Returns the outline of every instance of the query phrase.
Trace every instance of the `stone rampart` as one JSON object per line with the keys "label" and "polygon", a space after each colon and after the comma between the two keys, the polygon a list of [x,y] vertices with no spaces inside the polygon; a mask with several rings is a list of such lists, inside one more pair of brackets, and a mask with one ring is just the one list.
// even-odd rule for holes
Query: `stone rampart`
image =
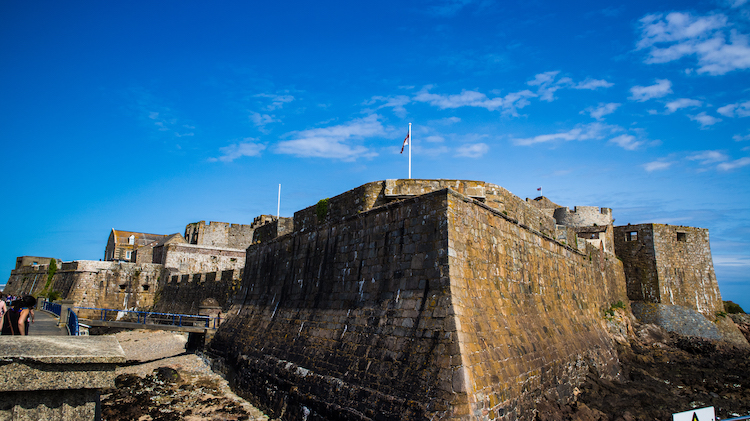
{"label": "stone rampart", "polygon": [[153,310],[159,312],[187,314],[198,314],[202,302],[207,299],[213,298],[225,313],[228,310],[234,297],[238,291],[241,282],[243,269],[229,269],[227,270],[201,273],[168,275],[164,277],[165,282],[160,284]]}
{"label": "stone rampart", "polygon": [[48,265],[40,265],[36,266],[22,266],[16,269],[12,270],[9,278],[3,291],[4,293],[19,296],[29,294],[36,294],[42,290],[46,284],[48,277]]}
{"label": "stone rampart", "polygon": [[289,233],[293,231],[294,227],[294,222],[293,218],[288,218],[282,217],[268,222],[263,225],[257,227],[254,232],[253,239],[253,243],[264,242]]}
{"label": "stone rampart", "polygon": [[296,212],[294,216],[294,231],[313,229],[320,223],[338,221],[344,218],[361,213],[390,202],[448,188],[470,197],[474,198],[499,211],[520,224],[552,236],[555,231],[555,220],[540,209],[527,203],[500,186],[480,181],[454,180],[423,180],[419,179],[389,180],[368,183],[317,204]]}
{"label": "stone rampart", "polygon": [[233,269],[239,269],[244,267],[245,254],[245,249],[232,249],[183,244],[165,244],[154,249],[155,263],[163,264],[166,269],[183,274],[201,273],[219,271]]}
{"label": "stone rampart", "polygon": [[203,221],[186,225],[184,238],[191,244],[203,245],[210,247],[235,248],[245,248],[252,242],[254,226],[250,225],[225,223],[212,221],[207,223]]}
{"label": "stone rampart", "polygon": [[[602,308],[626,298],[620,262],[589,247],[584,254],[547,236],[492,207],[447,189],[361,211],[345,211],[343,197],[329,200],[335,221],[320,224],[310,217],[311,208],[304,210],[307,219],[291,234],[249,247],[242,286],[230,312],[235,315],[219,328],[210,348],[234,375],[235,385],[274,415],[291,420],[348,419],[532,419],[533,399],[550,392],[564,400],[591,367],[604,375],[618,373],[615,353],[603,327]],[[348,196],[350,205],[375,200],[378,183],[369,183]]]}

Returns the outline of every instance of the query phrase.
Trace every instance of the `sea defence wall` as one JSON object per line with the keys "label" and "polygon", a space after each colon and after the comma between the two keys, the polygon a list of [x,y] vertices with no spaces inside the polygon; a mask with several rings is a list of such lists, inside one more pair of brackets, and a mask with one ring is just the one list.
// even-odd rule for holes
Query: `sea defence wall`
{"label": "sea defence wall", "polygon": [[[523,223],[494,203],[485,203],[448,189],[379,204],[375,201],[385,193],[372,183],[331,199],[326,213],[312,207],[295,214],[295,232],[248,247],[243,282],[230,311],[234,316],[222,324],[209,348],[233,378],[234,387],[277,417],[289,420],[450,419],[533,419],[534,400],[544,395],[566,400],[590,369],[607,376],[617,376],[618,364],[612,341],[604,330],[603,310],[618,301],[627,301],[621,262],[589,246],[584,253],[557,241],[535,227],[549,230],[549,216],[529,207],[511,213],[524,215]],[[334,204],[368,200],[375,208],[343,211]]]}

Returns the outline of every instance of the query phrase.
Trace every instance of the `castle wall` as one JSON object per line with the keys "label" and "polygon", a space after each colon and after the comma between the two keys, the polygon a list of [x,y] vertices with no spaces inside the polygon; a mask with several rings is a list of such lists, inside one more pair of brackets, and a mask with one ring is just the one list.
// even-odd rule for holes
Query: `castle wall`
{"label": "castle wall", "polygon": [[628,295],[633,300],[671,305],[678,305],[694,309],[713,320],[716,312],[723,311],[723,306],[714,271],[710,249],[708,230],[699,228],[658,224],[640,224],[615,227],[615,242],[617,256],[623,261],[627,281]]}
{"label": "castle wall", "polygon": [[11,274],[3,291],[4,294],[14,295],[18,296],[25,295],[35,295],[42,291],[47,282],[49,265],[28,266],[24,266],[11,270]]}
{"label": "castle wall", "polygon": [[198,314],[200,303],[209,298],[214,298],[224,312],[228,311],[234,296],[238,291],[241,283],[243,269],[227,269],[227,270],[187,274],[171,274],[166,269],[162,276],[163,282],[160,283],[153,309],[157,312],[187,314]]}
{"label": "castle wall", "polygon": [[[62,297],[74,301],[73,306],[81,307],[98,308],[126,309],[147,308],[153,305],[155,292],[159,281],[162,266],[155,264],[140,264],[124,262],[92,261],[74,261],[64,263],[53,277],[50,289],[61,293]],[[93,313],[81,310],[79,317],[92,317]]]}
{"label": "castle wall", "polygon": [[173,272],[178,272],[182,274],[202,273],[234,269],[239,269],[244,267],[245,257],[245,250],[198,246],[190,244],[173,243],[154,248],[155,263],[163,264],[165,268]]}
{"label": "castle wall", "polygon": [[282,218],[275,219],[260,226],[255,229],[253,237],[253,243],[264,242],[292,232],[294,228],[294,222],[293,218],[286,218],[282,217]]}
{"label": "castle wall", "polygon": [[654,242],[661,300],[663,304],[678,305],[695,309],[711,319],[715,317],[716,312],[723,311],[723,304],[714,271],[709,239],[708,229],[660,224],[652,224],[654,232]]}
{"label": "castle wall", "polygon": [[201,245],[211,247],[234,248],[239,248],[243,249],[250,245],[252,241],[254,228],[252,225],[234,224],[212,221],[208,223],[201,221],[200,222],[188,224],[185,231],[185,238],[191,244]]}
{"label": "castle wall", "polygon": [[460,367],[469,401],[457,412],[472,414],[478,419],[531,419],[536,399],[543,395],[565,399],[571,396],[573,388],[582,383],[591,368],[600,374],[614,376],[618,369],[617,355],[604,326],[603,311],[618,300],[627,301],[622,265],[618,260],[589,246],[583,254],[550,239],[538,235],[499,215],[495,210],[473,203],[461,196],[449,194],[448,213],[451,299],[462,357]]}
{"label": "castle wall", "polygon": [[[565,398],[592,365],[605,374],[617,372],[615,354],[603,328],[602,305],[626,299],[620,263],[589,248],[586,255],[550,239],[495,210],[446,189],[377,207],[315,226],[309,220],[292,234],[249,247],[242,286],[230,312],[235,315],[220,328],[210,346],[234,374],[235,385],[276,417],[292,420],[352,419],[530,419],[533,399],[551,390]],[[366,188],[353,195],[361,200]]]}

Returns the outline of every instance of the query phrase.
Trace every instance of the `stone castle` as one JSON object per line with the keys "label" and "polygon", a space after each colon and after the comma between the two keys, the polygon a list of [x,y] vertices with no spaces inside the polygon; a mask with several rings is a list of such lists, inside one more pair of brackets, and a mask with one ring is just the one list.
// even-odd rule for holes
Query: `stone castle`
{"label": "stone castle", "polygon": [[479,181],[410,179],[372,182],[296,212],[293,218],[260,217],[250,226],[200,222],[186,226],[185,236],[166,236],[134,249],[130,262],[62,262],[62,268],[50,277],[45,264],[16,267],[7,285],[6,292],[38,292],[46,285],[82,307],[132,308],[190,312],[206,297],[216,299],[227,316],[207,348],[238,390],[274,416],[290,420],[458,419],[463,420],[532,420],[535,402],[542,397],[566,400],[590,371],[612,378],[620,376],[612,321],[604,313],[622,305],[641,318],[674,331],[749,345],[732,322],[721,316],[722,303],[713,269],[707,229],[657,224],[613,226],[612,209],[580,206],[570,210],[543,197],[525,201],[496,185]]}

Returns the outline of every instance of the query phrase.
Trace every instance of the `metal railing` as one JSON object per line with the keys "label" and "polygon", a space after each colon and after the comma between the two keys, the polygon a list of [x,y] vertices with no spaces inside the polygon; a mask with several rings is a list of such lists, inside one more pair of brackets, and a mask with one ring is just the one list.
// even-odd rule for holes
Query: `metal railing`
{"label": "metal railing", "polygon": [[79,326],[78,317],[74,311],[70,308],[68,308],[68,313],[67,326],[69,335],[74,336],[79,336]]}
{"label": "metal railing", "polygon": [[61,305],[56,303],[52,303],[48,301],[44,301],[42,305],[42,309],[51,312],[59,317],[61,316]]}
{"label": "metal railing", "polygon": [[86,311],[87,314],[98,314],[98,316],[90,317],[103,321],[115,321],[130,322],[144,324],[148,323],[158,325],[181,326],[193,326],[217,329],[220,320],[217,318],[212,318],[208,316],[181,314],[152,312],[144,311],[122,310],[98,308],[80,307],[73,308]]}

